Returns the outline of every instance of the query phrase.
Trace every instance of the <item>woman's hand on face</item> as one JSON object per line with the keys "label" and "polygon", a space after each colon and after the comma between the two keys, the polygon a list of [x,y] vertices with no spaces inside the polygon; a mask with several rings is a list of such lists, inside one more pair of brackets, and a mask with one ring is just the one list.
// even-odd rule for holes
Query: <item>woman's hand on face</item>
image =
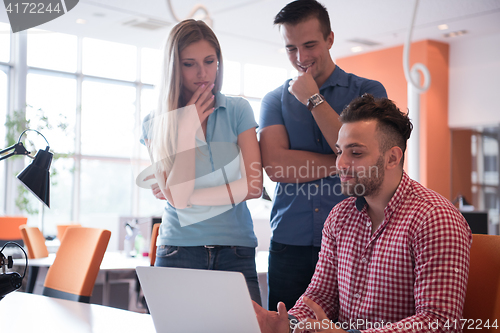
{"label": "woman's hand on face", "polygon": [[214,107],[212,105],[214,98],[212,91],[214,84],[207,86],[203,85],[199,86],[197,90],[194,93],[187,105],[191,105],[194,104],[197,110],[198,116],[199,116],[200,124],[202,124],[207,117],[214,111]]}

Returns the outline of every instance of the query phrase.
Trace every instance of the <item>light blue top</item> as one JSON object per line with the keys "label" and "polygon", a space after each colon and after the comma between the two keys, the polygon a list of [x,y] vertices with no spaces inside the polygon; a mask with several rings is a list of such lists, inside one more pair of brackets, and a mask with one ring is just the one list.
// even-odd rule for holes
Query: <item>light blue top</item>
{"label": "light blue top", "polygon": [[[157,245],[188,246],[217,245],[257,247],[257,242],[250,213],[245,202],[234,205],[206,206],[193,205],[184,209],[176,209],[168,201],[163,214]],[[247,130],[258,127],[251,107],[247,100],[239,97],[228,97],[218,92],[215,96],[215,111],[207,118],[206,143],[197,137],[195,189],[214,187],[235,181],[241,177],[240,173],[239,148],[237,144],[238,135]]]}

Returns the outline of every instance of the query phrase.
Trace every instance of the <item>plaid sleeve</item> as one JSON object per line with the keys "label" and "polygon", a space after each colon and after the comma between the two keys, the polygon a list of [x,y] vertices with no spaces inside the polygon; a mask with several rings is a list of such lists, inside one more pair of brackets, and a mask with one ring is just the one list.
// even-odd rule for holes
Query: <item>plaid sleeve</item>
{"label": "plaid sleeve", "polygon": [[412,236],[412,247],[414,262],[414,273],[415,279],[414,286],[415,308],[416,314],[380,329],[370,329],[363,332],[425,332],[461,332],[459,325],[463,310],[468,277],[470,248],[472,241],[472,235],[468,226],[462,215],[455,209],[449,207],[437,206],[428,213],[427,217]]}
{"label": "plaid sleeve", "polygon": [[[308,297],[322,307],[327,316],[334,321],[338,316],[339,303],[337,277],[337,266],[336,243],[334,231],[335,222],[337,214],[335,214],[336,208],[333,208],[324,224],[321,248],[318,261],[311,282],[303,295]],[[314,312],[310,310],[308,306],[304,304],[301,297],[288,313],[296,317],[298,321],[308,318],[315,318]]]}

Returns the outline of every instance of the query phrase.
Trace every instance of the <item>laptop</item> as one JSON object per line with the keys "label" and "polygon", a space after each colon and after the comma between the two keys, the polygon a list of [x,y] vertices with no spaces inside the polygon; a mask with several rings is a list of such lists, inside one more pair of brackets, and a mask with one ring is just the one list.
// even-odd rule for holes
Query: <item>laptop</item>
{"label": "laptop", "polygon": [[204,332],[213,333],[261,333],[243,273],[235,272],[174,268],[137,266],[136,270],[157,333],[200,333]]}

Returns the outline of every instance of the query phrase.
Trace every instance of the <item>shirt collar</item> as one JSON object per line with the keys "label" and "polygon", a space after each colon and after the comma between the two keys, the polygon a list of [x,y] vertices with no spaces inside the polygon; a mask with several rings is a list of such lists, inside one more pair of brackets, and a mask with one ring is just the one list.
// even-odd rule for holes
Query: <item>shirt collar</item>
{"label": "shirt collar", "polygon": [[335,65],[335,68],[333,72],[330,76],[323,84],[321,88],[326,88],[330,86],[338,86],[349,87],[348,76],[338,65]]}
{"label": "shirt collar", "polygon": [[[385,214],[389,213],[390,214],[396,210],[402,202],[405,195],[410,186],[410,179],[408,175],[403,171],[402,178],[394,194],[388,204],[384,210]],[[366,204],[366,199],[363,197],[358,197],[355,202],[355,205],[358,211],[362,211]]]}
{"label": "shirt collar", "polygon": [[361,197],[356,198],[355,205],[358,211],[362,211],[366,203],[366,200],[363,196]]}
{"label": "shirt collar", "polygon": [[395,211],[396,211],[402,202],[403,202],[406,195],[411,185],[411,180],[407,174],[403,171],[401,180],[396,191],[389,202],[384,211],[386,215],[389,214],[389,216]]}
{"label": "shirt collar", "polygon": [[226,96],[219,92],[216,92],[215,95],[215,101],[214,110],[216,110],[220,107],[225,108],[227,108],[227,100]]}

